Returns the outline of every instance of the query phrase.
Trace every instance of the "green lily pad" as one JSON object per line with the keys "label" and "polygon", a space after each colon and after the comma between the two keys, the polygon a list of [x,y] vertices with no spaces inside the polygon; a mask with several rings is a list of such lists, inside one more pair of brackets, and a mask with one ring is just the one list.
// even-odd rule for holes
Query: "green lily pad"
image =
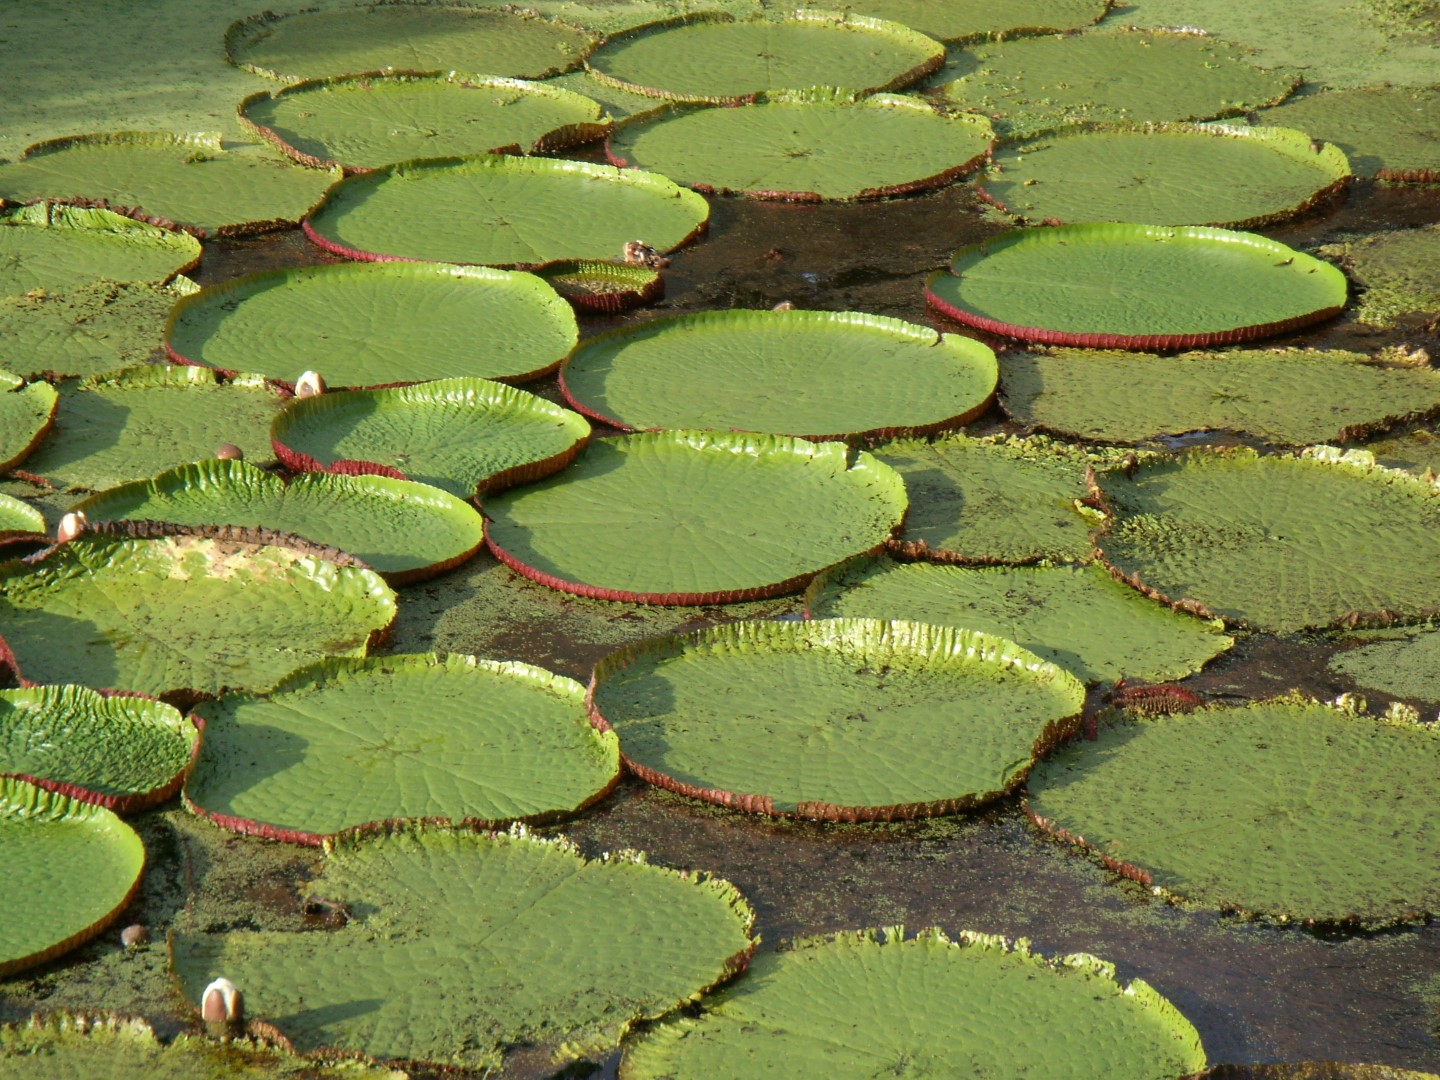
{"label": "green lily pad", "polygon": [[210,459],[172,469],[147,480],[121,485],[80,501],[71,508],[84,513],[91,522],[110,520],[157,520],[192,526],[229,525],[266,528],[302,536],[311,541],[350,552],[393,585],[406,584],[436,575],[470,558],[483,544],[483,524],[472,506],[437,488],[382,476],[350,476],[307,472],[286,481],[242,461]]}
{"label": "green lily pad", "polygon": [[644,265],[580,260],[561,260],[536,269],[535,274],[542,278],[576,309],[613,314],[654,302],[664,295],[664,280],[659,271]]}
{"label": "green lily pad", "polygon": [[806,89],[817,86],[841,86],[858,94],[903,89],[941,67],[945,49],[937,42],[900,24],[843,13],[799,11],[740,20],[721,14],[686,16],[641,26],[610,38],[585,61],[591,76],[604,83],[637,93],[672,99],[721,103],[745,100],[764,92]]}
{"label": "green lily pad", "polygon": [[59,395],[48,382],[38,381],[26,384],[10,372],[0,371],[0,472],[8,470],[30,457],[54,424],[58,411]]}
{"label": "green lily pad", "polygon": [[474,1068],[499,1067],[503,1049],[516,1043],[544,1046],[560,1060],[612,1048],[633,1022],[677,1008],[743,967],[754,945],[749,932],[754,915],[730,883],[702,874],[651,867],[634,851],[588,861],[563,840],[539,840],[518,831],[497,836],[431,828],[336,840],[317,880],[303,886],[304,894],[349,907],[349,924],[332,932],[238,932],[222,935],[177,934],[174,939],[175,969],[192,1001],[217,970],[243,988],[248,1005],[266,1016],[304,1051],[320,1046],[355,1048],[378,1057],[435,1061]]}
{"label": "green lily pad", "polygon": [[417,263],[345,264],[262,271],[207,288],[177,304],[166,328],[166,347],[173,360],[233,371],[258,372],[287,387],[305,370],[317,370],[335,387],[391,384],[466,376],[524,381],[552,372],[579,338],[574,312],[545,283],[528,274],[493,269]]}
{"label": "green lily pad", "polygon": [[1009,353],[1001,361],[1001,403],[1012,419],[1075,439],[1130,443],[1201,430],[1234,431],[1293,446],[1361,437],[1440,410],[1440,374],[1425,365],[1389,363],[1384,352],[1375,357],[1349,352],[1305,349],[1192,352],[1174,356],[1062,349],[1044,353]]}
{"label": "green lily pad", "polygon": [[997,116],[996,129],[1008,137],[1023,138],[1061,125],[1085,122],[1155,123],[1211,119],[1279,103],[1299,85],[1300,75],[1290,71],[1267,71],[1255,66],[1246,50],[1204,35],[1159,31],[1116,30],[1068,35],[1024,38],[977,46],[966,58],[969,73],[945,86],[945,93],[958,104]]}
{"label": "green lily pad", "polygon": [[0,493],[0,540],[8,539],[17,535],[34,534],[45,534],[46,524],[42,513],[29,504],[18,498]]}
{"label": "green lily pad", "polygon": [[444,76],[409,73],[352,75],[302,82],[276,92],[253,95],[240,104],[241,123],[300,163],[317,167],[343,166],[347,171],[362,172],[401,160],[495,152],[551,152],[604,137],[611,125],[599,103],[580,94],[542,84],[497,77],[463,77],[452,72]]}
{"label": "green lily pad", "polygon": [[927,300],[946,316],[989,332],[1050,344],[1105,348],[1165,349],[1239,343],[1296,329],[1334,317],[1346,303],[1347,282],[1335,267],[1262,236],[1208,227],[1101,223],[1013,231],[961,249],[954,258],[951,272],[938,272],[927,281]]}
{"label": "green lily pad", "polygon": [[1227,451],[1197,451],[1099,475],[1098,485],[1110,517],[1095,539],[1105,562],[1139,589],[1179,606],[1258,629],[1285,634],[1311,628],[1418,619],[1435,609],[1440,587],[1440,493],[1431,485],[1407,473],[1378,468],[1368,454],[1342,456],[1331,447],[1295,456],[1264,456],[1239,448]]}
{"label": "green lily pad", "polygon": [[844,445],[762,435],[674,431],[594,441],[562,477],[484,499],[487,544],[499,559],[518,572],[551,587],[589,597],[669,604],[703,604],[755,599],[798,591],[820,570],[853,555],[876,550],[901,523],[907,502],[899,476],[867,453],[849,451]]}
{"label": "green lily pad", "polygon": [[402,818],[445,818],[494,825],[516,821],[551,821],[571,814],[601,799],[620,778],[616,737],[596,731],[588,721],[581,684],[528,665],[431,654],[326,661],[294,673],[267,694],[229,695],[196,708],[207,724],[204,748],[184,792],[188,807],[225,828],[291,842],[315,844],[349,827]]}
{"label": "green lily pad", "polygon": [[1329,661],[1328,669],[1331,673],[1349,678],[1361,689],[1375,691],[1409,702],[1432,704],[1440,701],[1440,645],[1440,633],[1430,626],[1385,632],[1385,640],[1380,640],[1338,653]]}
{"label": "green lily pad", "polygon": [[1165,609],[1112,579],[1102,567],[1042,566],[972,568],[921,563],[897,563],[887,558],[855,560],[819,575],[806,592],[807,615],[817,618],[899,619],[969,629],[1010,640],[1088,683],[1125,680],[1168,681],[1191,675],[1234,643],[1218,622],[1205,622]]}
{"label": "green lily pad", "polygon": [[281,535],[220,528],[213,537],[152,523],[96,529],[46,552],[34,562],[0,564],[0,632],[25,683],[74,683],[98,688],[115,687],[159,696],[184,690],[214,694],[230,689],[264,690],[301,665],[329,656],[362,656],[395,618],[396,596],[378,576],[345,555]]}
{"label": "green lily pad", "polygon": [[[658,250],[670,252],[704,231],[710,210],[704,199],[655,174],[579,162],[496,155],[399,163],[336,184],[316,213],[304,223],[307,235],[324,249],[359,260],[428,260],[527,268],[562,259],[619,259],[625,243],[637,239]],[[483,208],[478,212],[456,215],[456,207]]]}
{"label": "green lily pad", "polygon": [[1352,176],[1344,153],[1335,145],[1316,143],[1305,132],[1281,128],[1225,125],[1172,124],[1137,126],[1111,126],[1053,133],[1002,148],[980,183],[981,196],[1024,222],[1123,221],[1163,225],[1211,225],[1251,229],[1296,216],[1343,191]]}
{"label": "green lily pad", "polygon": [[625,646],[596,665],[588,700],[595,725],[618,734],[626,766],[642,779],[685,795],[749,812],[844,821],[890,820],[955,813],[992,801],[1020,786],[1034,761],[1076,730],[1085,690],[1071,674],[1010,642],[971,630],[868,619],[829,619],[810,622],[743,622]]}
{"label": "green lily pad", "polygon": [[965,931],[953,942],[936,928],[906,940],[902,927],[801,939],[778,951],[757,955],[745,977],[706,1000],[699,1015],[673,1017],[628,1044],[622,1071],[627,1080],[740,1075],[757,1079],[823,1075],[834,1080],[863,1080],[897,1070],[917,1076],[980,1076],[1002,1080],[1030,1077],[1126,1077],[1135,1080],[1163,1080],[1204,1067],[1206,1058],[1198,1033],[1172,1004],[1139,979],[1122,986],[1112,964],[1083,953],[1048,960],[1030,950],[1028,942]]}
{"label": "green lily pad", "polygon": [[886,93],[863,98],[817,93],[796,93],[738,107],[672,106],[626,121],[611,137],[606,148],[612,164],[653,170],[703,192],[806,201],[880,198],[941,186],[979,167],[994,142],[989,120],[975,113],[942,113],[923,100]]}
{"label": "green lily pad", "polygon": [[403,387],[333,393],[292,401],[275,419],[270,433],[277,455],[290,469],[375,472],[418,480],[466,499],[485,491],[539,479],[565,467],[588,441],[590,425],[579,415],[522,390],[480,379],[456,378]]}
{"label": "green lily pad", "polygon": [[5,852],[6,887],[25,901],[10,904],[0,927],[0,977],[28,968],[77,948],[107,927],[127,905],[139,885],[146,852],[138,835],[111,811],[17,779],[0,777],[0,844]]}
{"label": "green lily pad", "polygon": [[1165,895],[1240,912],[1314,922],[1380,925],[1419,918],[1440,908],[1440,841],[1426,811],[1440,795],[1440,736],[1419,724],[1387,720],[1294,697],[1228,708],[1210,707],[1187,713],[1134,717],[1100,728],[1099,742],[1078,741],[1037,766],[1030,779],[1029,813],[1042,828],[1091,849],[1113,868]]}
{"label": "green lily pad", "polygon": [[[969,42],[991,38],[1006,39],[1023,34],[1052,33],[1081,29],[1100,20],[1111,6],[1104,0],[954,0],[941,4],[928,0],[858,0],[844,6],[858,14],[899,23],[939,40],[949,42]],[[833,0],[806,0],[805,7],[834,8]]]}
{"label": "green lily pad", "polygon": [[15,199],[55,198],[98,203],[147,221],[182,226],[201,235],[232,236],[292,227],[311,210],[340,174],[301,168],[260,147],[222,147],[219,135],[158,132],[118,132],[64,137],[28,147],[18,161],[0,165],[0,197]]}
{"label": "green lily pad", "polygon": [[1342,266],[1361,288],[1354,312],[1357,321],[1390,328],[1408,315],[1440,313],[1440,226],[1427,226],[1422,228],[1375,233],[1352,242],[1325,245],[1318,252]]}
{"label": "green lily pad", "polygon": [[80,208],[46,202],[0,210],[0,297],[65,290],[90,284],[101,278],[120,283],[159,285],[197,265],[200,258],[200,244],[193,236],[130,219],[105,210]]}
{"label": "green lily pad", "polygon": [[0,338],[7,343],[7,360],[30,375],[89,376],[162,358],[164,329],[170,310],[193,284],[181,278],[168,286],[124,285],[103,281],[71,290],[5,298],[0,298]]}
{"label": "green lily pad", "polygon": [[418,2],[386,2],[336,11],[304,10],[283,15],[268,11],[234,22],[225,33],[226,58],[232,63],[263,76],[290,81],[393,68],[419,72],[453,71],[482,72],[508,77],[542,78],[577,66],[596,41],[587,31],[537,16],[534,12]]}
{"label": "green lily pad", "polygon": [[163,802],[178,790],[198,750],[199,734],[193,722],[169,705],[148,698],[125,695],[103,695],[84,687],[71,685],[0,690],[0,773],[15,775],[34,784],[121,813],[134,812]]}
{"label": "green lily pad", "polygon": [[1433,133],[1440,128],[1440,89],[1432,87],[1374,86],[1300,95],[1280,105],[1257,113],[1260,122],[1298,128],[1343,148],[1357,174],[1390,181],[1433,182],[1440,179],[1440,153]]}
{"label": "green lily pad", "polygon": [[586,415],[625,430],[698,428],[790,434],[812,439],[930,433],[959,426],[984,413],[992,400],[998,375],[993,351],[978,341],[885,317],[851,312],[726,310],[693,313],[620,328],[583,341],[564,363],[560,382],[567,401]]}

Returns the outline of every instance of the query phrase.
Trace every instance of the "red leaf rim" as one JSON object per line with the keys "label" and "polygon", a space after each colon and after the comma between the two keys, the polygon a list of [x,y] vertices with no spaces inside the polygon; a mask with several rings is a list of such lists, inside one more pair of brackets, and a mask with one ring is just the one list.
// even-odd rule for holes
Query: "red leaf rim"
{"label": "red leaf rim", "polygon": [[[651,304],[665,295],[665,283],[661,272],[635,264],[615,263],[594,260],[560,260],[535,267],[531,271],[544,280],[564,299],[578,310],[608,314],[614,314]],[[618,291],[593,293],[556,279],[572,275],[589,277],[617,283],[625,276],[644,281]],[[563,358],[542,374],[550,375],[564,363]]]}

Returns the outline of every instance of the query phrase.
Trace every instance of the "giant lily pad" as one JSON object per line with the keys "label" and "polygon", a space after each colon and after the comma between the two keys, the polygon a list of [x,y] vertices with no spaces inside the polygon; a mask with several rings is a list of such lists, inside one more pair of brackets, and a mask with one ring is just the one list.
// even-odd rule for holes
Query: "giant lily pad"
{"label": "giant lily pad", "polygon": [[26,383],[11,372],[0,371],[0,471],[8,470],[30,457],[34,450],[54,424],[58,409],[59,395],[49,383],[42,381]]}
{"label": "giant lily pad", "polygon": [[0,211],[0,297],[67,289],[92,283],[100,277],[117,283],[160,284],[198,264],[201,244],[187,234],[136,221],[111,212],[44,202]]}
{"label": "giant lily pad", "polygon": [[586,260],[562,260],[537,269],[536,273],[577,310],[613,314],[650,303],[660,298],[664,292],[664,281],[660,272],[643,264]]}
{"label": "giant lily pad", "polygon": [[960,426],[987,410],[998,378],[993,351],[976,341],[885,317],[849,312],[727,310],[687,314],[609,331],[582,343],[567,359],[560,378],[567,401],[589,416],[623,429],[710,428],[789,434],[816,439],[927,433]]}
{"label": "giant lily pad", "polygon": [[1432,314],[1440,310],[1440,227],[1428,226],[1423,228],[1374,233],[1356,241],[1323,246],[1319,253],[1342,265],[1362,289],[1353,315],[1357,320],[1384,327],[1393,326],[1407,315]]}
{"label": "giant lily pad", "polygon": [[688,101],[737,102],[764,92],[805,89],[817,86],[840,86],[860,94],[904,88],[941,67],[945,50],[938,42],[897,23],[834,12],[800,11],[736,21],[727,15],[688,16],[643,26],[611,37],[585,61],[591,75],[601,81],[637,93]]}
{"label": "giant lily pad", "polygon": [[254,94],[240,105],[240,121],[300,163],[320,167],[342,166],[348,171],[364,172],[400,160],[508,151],[525,152],[552,151],[605,137],[610,125],[598,103],[579,94],[545,85],[498,77],[462,77],[452,72],[446,76],[408,73],[352,75],[303,82],[271,94]]}
{"label": "giant lily pad", "polygon": [[834,820],[888,820],[953,813],[999,798],[1021,784],[1034,761],[1073,731],[1084,699],[1084,687],[1069,673],[1008,641],[970,630],[867,619],[830,619],[811,622],[743,622],[623,647],[597,664],[588,697],[595,725],[617,732],[627,766],[643,779],[682,794],[752,812]]}
{"label": "giant lily pad", "polygon": [[1380,638],[1336,654],[1329,662],[1328,671],[1349,678],[1362,689],[1377,691],[1406,701],[1430,704],[1440,701],[1440,634],[1431,626],[1378,633]]}
{"label": "giant lily pad", "polygon": [[395,595],[379,577],[344,554],[271,533],[265,539],[288,541],[286,545],[258,542],[243,530],[217,530],[214,537],[153,525],[92,532],[49,550],[35,561],[0,565],[0,632],[23,679],[29,683],[62,683],[121,688],[157,695],[186,690],[212,694],[228,689],[268,689],[296,667],[329,656],[363,656],[371,640],[381,636],[395,616]]}
{"label": "giant lily pad", "polygon": [[458,378],[398,388],[332,393],[291,402],[273,421],[271,432],[276,453],[290,468],[387,473],[419,480],[466,499],[487,490],[538,479],[565,467],[589,438],[589,425],[581,416],[525,391],[485,380]]}
{"label": "giant lily pad", "polygon": [[[400,163],[338,183],[304,228],[319,246],[347,257],[368,260],[427,260],[523,267],[572,258],[618,259],[626,243],[637,239],[660,251],[674,250],[704,230],[710,210],[704,199],[655,174],[579,162],[494,155]],[[455,206],[481,209],[456,215]]]}
{"label": "giant lily pad", "polygon": [[1185,348],[1242,342],[1285,332],[1334,317],[1346,304],[1347,286],[1344,275],[1332,266],[1260,235],[1193,226],[1171,228],[1138,224],[1083,224],[1012,232],[960,249],[952,263],[952,273],[939,272],[927,282],[927,299],[946,316],[990,332],[1050,344],[1139,349]]}
{"label": "giant lily pad", "polygon": [[63,376],[89,376],[163,357],[162,344],[166,319],[177,300],[196,287],[186,279],[179,279],[168,286],[122,285],[104,281],[59,293],[48,292],[0,299],[0,338],[6,342],[6,360],[28,374],[51,373]]}
{"label": "giant lily pad", "polygon": [[172,359],[228,370],[257,372],[287,385],[305,370],[320,370],[332,386],[378,385],[466,376],[520,380],[537,377],[552,371],[579,339],[574,314],[549,286],[531,275],[488,268],[404,263],[348,264],[263,271],[210,287],[177,304],[166,328],[166,345]]}
{"label": "giant lily pad", "polygon": [[[196,709],[207,722],[204,750],[185,790],[186,805],[224,827],[286,841],[315,844],[347,828],[390,818],[445,818],[490,823],[551,820],[586,807],[607,793],[620,776],[616,737],[594,731],[585,715],[583,686],[530,665],[477,660],[467,656],[406,655],[360,660],[329,660],[295,673],[265,695],[229,695]],[[377,757],[389,763],[377,770]]]}
{"label": "giant lily pad", "polygon": [[384,1058],[421,1059],[482,1068],[498,1066],[505,1047],[525,1043],[548,1047],[561,1059],[612,1048],[635,1020],[657,1016],[687,1002],[743,967],[752,949],[750,908],[731,885],[718,878],[649,866],[633,851],[587,862],[566,842],[428,828],[336,842],[317,879],[304,887],[306,895],[349,907],[350,923],[335,932],[239,932],[222,935],[179,934],[174,939],[175,967],[191,999],[220,970],[245,990],[247,1004],[269,1018],[301,1048],[350,1047]]}
{"label": "giant lily pad", "polygon": [[111,811],[17,779],[0,777],[0,844],[5,852],[6,886],[18,900],[7,905],[6,917],[0,923],[0,977],[63,954],[93,938],[114,920],[127,905],[138,886],[146,855],[140,838]]}
{"label": "giant lily pad", "polygon": [[483,526],[472,506],[435,487],[381,476],[351,476],[306,472],[288,482],[242,461],[211,459],[169,470],[151,479],[129,483],[87,498],[73,506],[92,522],[107,520],[160,520],[185,525],[228,525],[262,527],[289,533],[352,553],[392,584],[405,584],[433,576],[468,559],[483,544]]}
{"label": "giant lily pad", "polygon": [[1440,795],[1440,736],[1425,727],[1297,699],[1278,699],[1244,706],[1129,719],[1101,728],[1098,742],[1078,741],[1039,765],[1030,778],[1029,813],[1044,829],[1094,850],[1108,865],[1161,893],[1235,911],[1310,921],[1382,924],[1422,917],[1440,908],[1440,835],[1431,827],[1427,810]]}
{"label": "giant lily pad", "polygon": [[[1050,33],[1081,29],[1100,20],[1110,7],[1106,0],[952,0],[939,5],[932,0],[858,0],[845,6],[857,14],[888,20],[905,25],[936,39],[949,42],[966,42],[988,38],[1010,38],[1021,34]],[[833,0],[806,0],[806,7],[834,8]]]}
{"label": "giant lily pad", "polygon": [[1440,89],[1432,87],[1385,86],[1338,90],[1302,95],[1259,113],[1260,122],[1295,127],[1343,148],[1357,174],[1392,181],[1433,182],[1440,178],[1440,153],[1436,147],[1434,132],[1440,128]]}
{"label": "giant lily pad", "polygon": [[765,101],[738,107],[671,106],[626,122],[608,141],[611,163],[653,170],[701,191],[791,200],[878,198],[941,186],[979,167],[994,140],[989,121],[976,113],[943,113],[917,98],[886,94],[857,99],[843,95],[811,93],[772,96]]}
{"label": "giant lily pad", "polygon": [[1172,1004],[1139,979],[1122,986],[1112,964],[1082,953],[1049,960],[1030,951],[1028,943],[967,931],[953,942],[936,928],[906,940],[899,927],[801,939],[778,951],[757,955],[745,977],[706,1000],[699,1015],[673,1017],[628,1045],[621,1073],[629,1080],[740,1075],[757,1080],[821,1075],[836,1080],[863,1080],[890,1072],[1018,1080],[1028,1077],[1126,1077],[1135,1080],[1164,1080],[1203,1067],[1206,1058],[1198,1033]]}
{"label": "giant lily pad", "polygon": [[44,534],[46,529],[44,518],[41,512],[22,500],[9,495],[0,494],[0,543],[18,536]]}
{"label": "giant lily pad", "polygon": [[560,590],[603,599],[626,599],[652,603],[702,604],[754,599],[800,590],[816,572],[855,554],[876,550],[900,524],[907,504],[899,476],[868,454],[850,452],[842,445],[771,436],[679,431],[596,440],[562,477],[484,500],[487,543],[500,560],[526,576]]}

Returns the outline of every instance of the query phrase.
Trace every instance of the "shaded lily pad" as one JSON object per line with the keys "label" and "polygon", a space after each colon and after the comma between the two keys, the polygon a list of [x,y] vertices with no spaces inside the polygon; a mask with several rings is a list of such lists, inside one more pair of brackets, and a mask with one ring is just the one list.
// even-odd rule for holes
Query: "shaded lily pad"
{"label": "shaded lily pad", "polygon": [[[314,844],[347,828],[392,818],[445,818],[493,825],[515,821],[551,821],[585,808],[604,796],[620,778],[620,760],[615,736],[595,731],[587,721],[581,684],[529,665],[432,654],[326,661],[294,673],[265,695],[229,695],[196,708],[207,724],[204,748],[184,792],[188,807],[225,828],[292,842]],[[376,769],[377,757],[390,764]]]}
{"label": "shaded lily pad", "polygon": [[106,211],[44,202],[0,210],[0,297],[65,290],[90,284],[101,278],[120,283],[159,285],[199,264],[200,244],[193,236],[141,222]]}
{"label": "shaded lily pad", "polygon": [[[706,1000],[699,1015],[673,1017],[628,1044],[622,1073],[630,1080],[740,1075],[756,1079],[823,1075],[838,1080],[862,1080],[899,1068],[919,1075],[978,1076],[1006,1080],[1037,1076],[1109,1076],[1159,1080],[1202,1067],[1207,1060],[1198,1033],[1173,1005],[1140,979],[1121,985],[1112,964],[1084,953],[1048,959],[1030,951],[1028,943],[965,930],[954,942],[936,928],[905,940],[902,927],[800,939],[777,951],[756,955],[746,976]],[[890,1015],[905,1017],[904,1023],[885,1023]]]}
{"label": "shaded lily pad", "polygon": [[[674,250],[704,231],[710,210],[704,199],[654,174],[580,162],[494,155],[404,162],[345,180],[334,187],[321,207],[304,223],[307,236],[326,250],[361,260],[429,260],[527,268],[562,259],[619,259],[624,244],[637,239],[660,251]],[[482,207],[481,212],[456,215],[455,206]]]}
{"label": "shaded lily pad", "polygon": [[1428,226],[1422,228],[1375,233],[1352,242],[1327,245],[1319,249],[1319,253],[1341,265],[1361,288],[1353,316],[1359,321],[1385,327],[1393,326],[1407,315],[1440,313],[1440,227]]}
{"label": "shaded lily pad", "polygon": [[1071,674],[1008,641],[970,630],[867,619],[829,619],[810,622],[743,622],[625,646],[596,665],[588,697],[594,724],[618,734],[626,766],[644,780],[682,794],[748,812],[845,821],[892,820],[955,813],[994,800],[1021,785],[1033,762],[1075,731],[1085,689]]}
{"label": "shaded lily pad", "polygon": [[17,779],[0,777],[0,844],[5,852],[6,888],[25,900],[8,905],[5,919],[0,922],[0,977],[28,968],[76,948],[106,928],[127,905],[139,885],[146,852],[138,835],[111,811]]}
{"label": "shaded lily pad", "polygon": [[1432,704],[1440,701],[1440,632],[1428,627],[1385,632],[1383,639],[1338,653],[1329,661],[1328,669],[1331,673],[1349,678],[1362,689],[1376,691],[1409,702]]}
{"label": "shaded lily pad", "polygon": [[901,523],[907,502],[899,476],[868,453],[848,451],[844,445],[762,435],[674,431],[596,440],[561,477],[483,500],[487,543],[497,557],[517,572],[551,587],[589,597],[669,604],[703,604],[755,599],[797,591],[819,570],[853,555],[876,550]]}
{"label": "shaded lily pad", "polygon": [[483,544],[483,522],[470,505],[435,487],[381,476],[350,476],[305,472],[287,482],[240,460],[210,460],[174,468],[153,478],[121,485],[83,500],[71,508],[84,513],[91,522],[110,520],[157,520],[192,526],[223,525],[261,527],[293,534],[352,553],[393,585],[406,584],[438,574],[470,558]]}
{"label": "shaded lily pad", "polygon": [[565,400],[588,416],[626,430],[702,428],[787,434],[814,439],[929,433],[956,427],[982,414],[991,403],[998,375],[993,352],[978,341],[885,317],[851,312],[729,310],[680,315],[608,331],[579,344],[560,372]]}
{"label": "shaded lily pad", "polygon": [[6,360],[31,375],[89,376],[162,357],[164,328],[168,315],[178,299],[196,287],[186,279],[180,279],[168,286],[122,285],[104,281],[71,290],[0,299],[0,336],[7,344]]}
{"label": "shaded lily pad", "polygon": [[341,472],[375,472],[420,480],[462,498],[547,476],[568,464],[589,439],[590,425],[579,415],[527,392],[487,380],[459,378],[397,388],[331,393],[293,401],[275,417],[270,433],[276,453],[288,467],[298,470],[325,469]]}
{"label": "shaded lily pad", "polygon": [[1029,781],[1028,811],[1040,827],[1092,850],[1112,868],[1165,895],[1238,912],[1307,921],[1380,925],[1420,918],[1440,907],[1440,840],[1425,811],[1440,795],[1440,735],[1418,724],[1388,720],[1296,698],[1283,698],[1231,708],[1213,707],[1186,713],[1131,717],[1101,726],[1098,742],[1076,741],[1036,767]]}
{"label": "shaded lily pad", "polygon": [[58,411],[59,395],[47,381],[26,383],[12,373],[0,370],[0,471],[6,471],[29,458],[53,426]]}
{"label": "shaded lily pad", "polygon": [[938,272],[927,281],[927,300],[946,316],[988,332],[1049,344],[1136,349],[1190,348],[1247,341],[1286,332],[1334,317],[1347,301],[1346,277],[1330,265],[1263,236],[1213,228],[1100,223],[1013,231],[961,249],[952,261],[952,272]]}
{"label": "shaded lily pad", "polygon": [[172,359],[232,371],[258,372],[287,387],[305,370],[321,371],[331,386],[371,386],[466,376],[524,381],[552,372],[579,339],[574,313],[546,284],[531,275],[488,268],[408,263],[346,264],[263,271],[209,287],[176,304],[165,331],[166,347]]}
{"label": "shaded lily pad", "polygon": [[560,1060],[612,1048],[635,1020],[660,1015],[694,998],[743,968],[754,945],[749,932],[754,915],[731,884],[708,875],[647,866],[639,853],[621,852],[588,862],[563,840],[537,840],[520,831],[491,835],[432,828],[336,840],[317,880],[303,886],[304,894],[347,906],[352,919],[336,932],[238,932],[221,935],[177,934],[174,939],[175,969],[192,1000],[216,971],[224,971],[246,993],[246,1000],[303,1049],[325,1046],[355,1048],[380,1057],[434,1061],[480,1068],[499,1066],[503,1048],[519,1043],[544,1046]]}
{"label": "shaded lily pad", "polygon": [[1440,153],[1433,133],[1440,128],[1440,89],[1432,87],[1388,86],[1336,90],[1301,95],[1257,114],[1261,123],[1295,127],[1343,148],[1357,174],[1392,181],[1433,182],[1440,178]]}
{"label": "shaded lily pad", "polygon": [[[1023,34],[1048,33],[1076,30],[1099,21],[1110,7],[1106,0],[954,0],[941,4],[928,0],[857,0],[843,6],[857,14],[900,23],[936,39],[949,42],[967,42],[992,38],[1009,38]],[[834,8],[834,0],[806,0],[806,7]]]}
{"label": "shaded lily pad", "polygon": [[640,264],[575,260],[563,260],[535,268],[536,275],[542,278],[574,307],[580,310],[613,314],[652,303],[664,295],[664,280],[659,271]]}

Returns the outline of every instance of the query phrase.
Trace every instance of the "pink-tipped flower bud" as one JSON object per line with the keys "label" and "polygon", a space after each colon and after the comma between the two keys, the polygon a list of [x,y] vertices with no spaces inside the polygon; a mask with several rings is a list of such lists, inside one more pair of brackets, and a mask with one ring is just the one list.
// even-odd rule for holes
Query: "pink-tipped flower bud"
{"label": "pink-tipped flower bud", "polygon": [[242,994],[229,980],[222,977],[214,980],[203,991],[201,1003],[201,1017],[206,1027],[207,1035],[226,1042],[243,1031],[245,1023]]}
{"label": "pink-tipped flower bud", "polygon": [[56,542],[63,545],[83,533],[88,525],[88,521],[84,513],[80,511],[72,511],[62,517],[57,527]]}
{"label": "pink-tipped flower bud", "polygon": [[214,454],[217,459],[226,460],[243,460],[244,456],[243,450],[238,446],[232,443],[222,443],[216,447]]}
{"label": "pink-tipped flower bud", "polygon": [[324,379],[316,372],[312,370],[307,370],[300,375],[295,384],[295,397],[300,398],[308,398],[323,394],[327,388]]}
{"label": "pink-tipped flower bud", "polygon": [[778,312],[794,310],[794,305],[792,301],[785,300],[774,305],[771,310]]}

